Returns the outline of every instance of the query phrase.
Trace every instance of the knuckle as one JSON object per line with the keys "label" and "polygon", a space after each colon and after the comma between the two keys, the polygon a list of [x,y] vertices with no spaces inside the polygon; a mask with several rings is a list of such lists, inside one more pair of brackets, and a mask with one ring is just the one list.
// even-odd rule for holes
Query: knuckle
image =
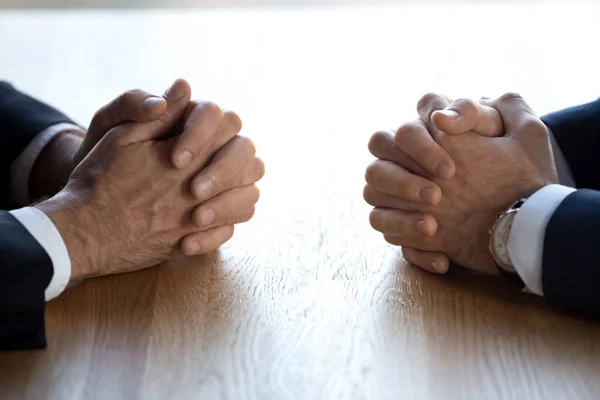
{"label": "knuckle", "polygon": [[370,138],[368,144],[368,149],[374,156],[381,147],[387,141],[388,133],[384,131],[379,131],[372,134]]}
{"label": "knuckle", "polygon": [[232,223],[231,225],[227,225],[223,228],[224,229],[224,234],[217,248],[222,245],[228,241],[233,237],[235,231],[235,227]]}
{"label": "knuckle", "polygon": [[260,189],[255,185],[252,186],[251,200],[252,204],[256,204],[259,201],[260,197]]}
{"label": "knuckle", "polygon": [[252,158],[256,153],[256,149],[255,145],[251,139],[245,136],[239,135],[234,138],[240,143],[244,150],[246,154],[250,155]]}
{"label": "knuckle", "polygon": [[400,146],[404,141],[411,140],[417,134],[422,134],[423,132],[427,133],[425,127],[419,123],[415,121],[411,121],[403,124],[397,129],[395,137],[395,143]]}
{"label": "knuckle", "polygon": [[201,105],[202,109],[209,115],[216,118],[221,119],[223,118],[223,114],[224,114],[222,110],[216,103],[209,101],[201,103]]}
{"label": "knuckle", "polygon": [[417,111],[426,110],[430,109],[431,108],[442,99],[444,99],[443,97],[438,94],[430,92],[424,95],[418,100],[417,105]]}
{"label": "knuckle", "polygon": [[466,98],[461,98],[456,100],[452,104],[452,108],[458,110],[461,114],[465,115],[469,115],[473,114],[477,112],[478,108],[477,104],[472,99]]}
{"label": "knuckle", "polygon": [[110,105],[104,105],[99,109],[95,112],[91,120],[90,127],[92,127],[96,125],[100,124],[107,118],[105,118],[108,112],[109,114],[110,109]]}
{"label": "knuckle", "polygon": [[228,240],[233,236],[235,230],[235,226],[233,225],[225,225],[225,226],[221,228],[223,229],[225,233],[224,238],[225,239],[223,243],[224,243]]}
{"label": "knuckle", "polygon": [[380,217],[380,212],[377,208],[373,208],[369,214],[369,222],[372,228],[376,230],[379,230],[380,226],[380,220],[379,215]]}
{"label": "knuckle", "polygon": [[128,91],[121,93],[116,99],[114,103],[116,107],[120,107],[118,108],[125,106],[128,102],[128,100],[131,95],[131,91]]}
{"label": "knuckle", "polygon": [[125,92],[129,98],[136,98],[140,96],[145,96],[145,92],[142,89],[138,88],[133,88],[135,89],[131,89]]}
{"label": "knuckle", "polygon": [[120,97],[121,103],[121,105],[125,106],[135,102],[143,93],[144,92],[140,89],[135,89],[127,90],[127,91],[123,93]]}
{"label": "knuckle", "polygon": [[519,94],[515,92],[509,92],[504,94],[498,98],[498,102],[503,103],[511,102],[517,100],[522,100],[522,96]]}
{"label": "knuckle", "polygon": [[264,177],[266,171],[265,169],[265,165],[262,159],[258,157],[254,157],[254,168],[256,175],[256,182]]}
{"label": "knuckle", "polygon": [[223,119],[227,125],[231,127],[231,128],[237,132],[240,132],[242,128],[243,124],[241,119],[237,113],[236,113],[232,111],[228,110],[223,113]]}
{"label": "knuckle", "polygon": [[376,160],[369,164],[366,170],[365,174],[365,178],[366,182],[371,184],[372,183],[378,180],[381,174],[380,171],[380,164],[378,160]]}
{"label": "knuckle", "polygon": [[543,122],[539,118],[531,116],[524,119],[521,123],[521,127],[527,135],[532,135],[538,137],[545,137],[549,136],[547,128]]}
{"label": "knuckle", "polygon": [[118,126],[108,131],[104,136],[105,140],[113,146],[118,147],[122,147],[130,143],[127,134],[128,133],[132,132],[128,130],[122,126]]}
{"label": "knuckle", "polygon": [[373,205],[373,197],[374,193],[373,192],[373,188],[368,184],[366,184],[363,189],[363,197],[366,202],[370,205]]}
{"label": "knuckle", "polygon": [[384,235],[384,240],[390,244],[397,246],[401,246],[402,244],[402,242],[400,238],[393,236],[388,235]]}

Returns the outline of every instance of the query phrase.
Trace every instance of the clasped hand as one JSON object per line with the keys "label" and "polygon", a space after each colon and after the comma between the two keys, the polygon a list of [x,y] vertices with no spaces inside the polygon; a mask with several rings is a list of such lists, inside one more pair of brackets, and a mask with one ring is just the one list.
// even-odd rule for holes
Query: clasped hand
{"label": "clasped hand", "polygon": [[180,249],[187,255],[203,254],[213,251],[232,237],[235,224],[251,219],[260,193],[255,184],[264,174],[264,164],[255,155],[255,147],[251,140],[238,134],[241,129],[241,120],[234,112],[225,111],[211,102],[190,102],[191,90],[187,82],[178,79],[161,98],[139,90],[127,92],[97,112],[83,141],[73,156],[74,169],[65,187],[56,196],[36,206],[49,216],[65,241],[71,259],[72,279],[127,272],[155,265],[168,259]]}
{"label": "clasped hand", "polygon": [[369,144],[370,151],[377,159],[366,169],[365,201],[375,207],[369,217],[373,228],[383,233],[386,242],[401,246],[406,260],[430,272],[445,273],[448,269],[450,260],[469,268],[489,273],[496,273],[494,262],[488,248],[491,229],[498,214],[518,199],[529,196],[542,187],[558,181],[548,133],[544,124],[518,94],[509,93],[494,101],[484,98],[479,102],[463,99],[452,102],[444,96],[428,94],[418,102],[419,119],[402,125],[396,132],[381,131],[373,135]]}

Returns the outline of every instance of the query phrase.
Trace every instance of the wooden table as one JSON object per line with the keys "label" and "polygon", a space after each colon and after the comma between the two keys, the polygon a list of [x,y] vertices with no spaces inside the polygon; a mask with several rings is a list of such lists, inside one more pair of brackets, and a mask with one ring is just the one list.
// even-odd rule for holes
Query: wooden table
{"label": "wooden table", "polygon": [[447,277],[433,276],[410,267],[368,224],[368,206],[362,201],[363,171],[370,159],[365,145],[375,129],[393,127],[414,116],[415,103],[422,93],[434,90],[453,96],[493,96],[509,90],[521,91],[540,113],[592,99],[598,94],[600,61],[593,49],[599,6],[554,4],[550,6],[361,8],[355,9],[138,12],[0,13],[0,76],[69,112],[81,122],[88,122],[95,109],[121,91],[138,86],[160,93],[177,75],[189,78],[197,98],[212,99],[239,112],[245,122],[244,133],[253,138],[268,167],[257,214],[217,255],[175,260],[151,270],[90,280],[68,290],[47,305],[48,350],[0,354],[0,399],[491,399],[591,399],[600,398],[600,323],[551,308],[541,298],[519,293],[503,281],[454,269]]}

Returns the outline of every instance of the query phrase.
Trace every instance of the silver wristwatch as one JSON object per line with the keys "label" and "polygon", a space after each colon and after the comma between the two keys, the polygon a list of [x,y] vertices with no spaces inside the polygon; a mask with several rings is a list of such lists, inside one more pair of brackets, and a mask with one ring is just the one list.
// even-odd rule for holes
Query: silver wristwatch
{"label": "silver wristwatch", "polygon": [[516,215],[526,200],[527,199],[521,199],[516,202],[504,212],[500,214],[490,232],[490,251],[495,261],[497,268],[501,275],[518,284],[524,286],[523,282],[519,276],[510,257],[508,249],[508,242],[513,222]]}

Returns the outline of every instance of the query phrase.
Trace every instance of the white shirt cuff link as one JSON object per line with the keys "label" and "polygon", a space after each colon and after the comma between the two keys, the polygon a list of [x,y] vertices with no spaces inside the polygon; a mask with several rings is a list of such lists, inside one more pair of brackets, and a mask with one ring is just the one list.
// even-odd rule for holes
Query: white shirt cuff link
{"label": "white shirt cuff link", "polygon": [[45,299],[48,301],[60,295],[64,290],[69,282],[71,274],[71,266],[69,254],[65,244],[60,234],[48,216],[38,209],[31,207],[20,208],[9,212],[22,224],[44,249],[51,260],[53,267],[53,276],[48,286],[45,291]]}
{"label": "white shirt cuff link", "polygon": [[517,213],[513,222],[508,242],[508,250],[512,263],[529,291],[543,297],[542,276],[543,248],[546,228],[552,215],[566,197],[575,191],[575,189],[559,185],[549,185],[534,193],[523,205]]}
{"label": "white shirt cuff link", "polygon": [[29,178],[34,165],[37,159],[47,144],[57,135],[62,132],[71,131],[79,133],[83,136],[82,128],[71,123],[58,123],[47,128],[36,136],[12,164],[11,169],[10,184],[10,188],[13,199],[17,205],[22,207],[31,204],[29,192]]}

